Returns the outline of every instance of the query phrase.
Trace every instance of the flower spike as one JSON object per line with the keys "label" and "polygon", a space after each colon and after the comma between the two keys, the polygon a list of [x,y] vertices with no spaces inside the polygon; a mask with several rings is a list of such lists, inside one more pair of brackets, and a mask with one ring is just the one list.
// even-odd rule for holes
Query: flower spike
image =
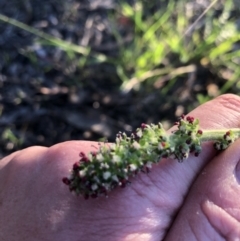
{"label": "flower spike", "polygon": [[224,150],[240,136],[240,129],[224,130],[201,130],[199,126],[199,120],[189,116],[182,115],[176,123],[178,129],[169,135],[164,129],[161,123],[156,124],[144,124],[128,137],[125,133],[120,132],[116,135],[116,139],[115,143],[109,146],[104,145],[99,147],[98,151],[86,154],[82,152],[79,154],[80,160],[73,164],[69,179],[65,177],[61,180],[68,186],[70,191],[83,196],[86,200],[90,197],[95,198],[99,196],[108,196],[109,192],[119,186],[123,188],[130,184],[129,177],[137,175],[140,172],[149,173],[152,165],[159,162],[163,158],[173,158],[181,162],[188,157],[191,152],[198,157],[202,149],[200,144],[204,141],[215,141],[214,146],[216,150]]}

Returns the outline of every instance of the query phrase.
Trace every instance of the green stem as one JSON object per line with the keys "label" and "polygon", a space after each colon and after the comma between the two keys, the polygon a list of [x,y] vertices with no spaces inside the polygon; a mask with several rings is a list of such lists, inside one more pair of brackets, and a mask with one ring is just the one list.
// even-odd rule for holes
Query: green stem
{"label": "green stem", "polygon": [[223,137],[225,133],[231,130],[234,135],[236,138],[236,139],[240,137],[240,128],[231,128],[229,129],[222,129],[216,130],[218,129],[212,130],[213,129],[209,130],[204,130],[202,136],[201,135],[200,139],[202,142],[205,141],[215,141],[222,140]]}

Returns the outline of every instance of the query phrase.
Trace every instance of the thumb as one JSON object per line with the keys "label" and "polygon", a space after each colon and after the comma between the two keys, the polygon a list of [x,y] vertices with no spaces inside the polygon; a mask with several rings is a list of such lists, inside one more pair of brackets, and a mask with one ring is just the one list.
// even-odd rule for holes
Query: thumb
{"label": "thumb", "polygon": [[239,150],[240,141],[238,140],[224,152],[214,158],[203,170],[190,190],[185,202],[173,224],[165,240],[183,240],[236,240],[234,241],[240,240],[240,204],[239,200],[240,190],[240,148]]}
{"label": "thumb", "polygon": [[[181,164],[177,163],[177,161],[163,160],[159,164],[152,172],[149,176],[153,180],[160,186],[164,186],[167,192],[167,200],[163,200],[169,202],[169,210],[171,210],[171,215],[173,215],[172,211],[176,212],[181,205],[192,183],[198,174],[202,169],[216,154],[216,152],[213,147],[212,143],[204,143],[202,151],[198,157],[191,156],[186,161]],[[211,129],[235,128],[240,126],[240,99],[238,96],[227,94],[219,97],[200,106],[188,114],[200,120],[200,126],[202,130]],[[156,196],[152,198],[160,198]]]}

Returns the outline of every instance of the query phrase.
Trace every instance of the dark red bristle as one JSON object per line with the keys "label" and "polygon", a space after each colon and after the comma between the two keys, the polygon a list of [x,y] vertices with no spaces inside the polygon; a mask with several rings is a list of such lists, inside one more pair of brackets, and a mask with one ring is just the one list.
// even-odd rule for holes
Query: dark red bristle
{"label": "dark red bristle", "polygon": [[70,185],[70,181],[67,177],[63,177],[65,178],[62,178],[62,182],[67,185]]}
{"label": "dark red bristle", "polygon": [[194,117],[188,116],[186,119],[188,122],[192,124],[194,120]]}
{"label": "dark red bristle", "polygon": [[84,152],[80,152],[79,155],[81,157],[85,157],[85,153]]}
{"label": "dark red bristle", "polygon": [[79,169],[79,162],[75,162],[73,165],[73,170],[75,171]]}
{"label": "dark red bristle", "polygon": [[81,158],[80,161],[81,162],[89,162],[89,159],[85,156]]}

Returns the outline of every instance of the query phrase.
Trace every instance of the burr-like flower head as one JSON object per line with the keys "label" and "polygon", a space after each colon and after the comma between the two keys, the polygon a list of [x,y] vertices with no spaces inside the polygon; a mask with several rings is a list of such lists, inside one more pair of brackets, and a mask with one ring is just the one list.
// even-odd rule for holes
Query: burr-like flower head
{"label": "burr-like flower head", "polygon": [[124,133],[120,132],[116,135],[116,140],[114,144],[108,145],[101,145],[99,151],[86,154],[81,152],[79,161],[73,164],[69,179],[65,176],[62,180],[64,184],[68,185],[70,190],[78,195],[83,195],[86,199],[90,197],[95,198],[102,195],[107,196],[110,191],[116,187],[124,187],[129,184],[129,177],[137,175],[140,172],[148,173],[153,164],[157,163],[163,158],[170,158],[177,159],[180,163],[192,153],[197,156],[201,153],[201,141],[215,141],[214,146],[216,150],[225,150],[234,140],[240,136],[240,129],[222,130],[208,130],[202,131],[199,127],[199,120],[189,116],[185,117],[183,114],[175,124],[178,128],[170,134],[165,131],[160,123],[156,125],[152,124],[148,125],[144,124],[129,136]]}
{"label": "burr-like flower head", "polygon": [[79,161],[73,164],[72,170],[69,178],[63,178],[63,182],[68,185],[70,190],[75,192],[78,195],[82,195],[86,198],[91,197],[95,198],[101,195],[107,196],[109,192],[116,187],[124,187],[130,183],[128,180],[130,176],[134,176],[141,172],[149,172],[152,164],[157,163],[163,158],[171,157],[176,159],[181,162],[192,152],[197,156],[201,152],[200,139],[202,132],[199,128],[199,121],[189,116],[186,119],[183,115],[177,123],[178,130],[174,131],[171,135],[167,134],[160,123],[156,125],[152,124],[150,125],[144,124],[128,137],[125,133],[118,132],[115,143],[109,146],[105,145],[101,146],[98,152],[86,154],[81,152]]}

